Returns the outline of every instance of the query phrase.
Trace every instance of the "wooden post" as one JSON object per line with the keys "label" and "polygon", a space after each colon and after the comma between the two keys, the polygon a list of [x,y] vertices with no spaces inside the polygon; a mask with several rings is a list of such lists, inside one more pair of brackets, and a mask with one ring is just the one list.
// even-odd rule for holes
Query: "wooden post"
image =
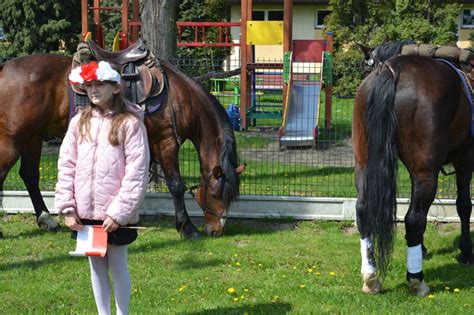
{"label": "wooden post", "polygon": [[[292,51],[292,15],[293,17],[292,8],[292,0],[284,0],[284,24],[283,47],[283,55],[288,51]],[[288,83],[283,82],[282,101],[282,112],[284,112],[286,104],[285,103],[288,91]],[[290,62],[291,64],[291,59]],[[290,75],[291,77],[291,72]]]}
{"label": "wooden post", "polygon": [[88,26],[88,1],[86,0],[82,0],[81,3],[81,22],[82,36],[82,40],[84,41],[86,36],[89,31]]}
{"label": "wooden post", "polygon": [[122,0],[121,14],[122,16],[121,21],[122,25],[121,38],[121,45],[124,49],[125,48],[129,46],[129,42],[128,17],[128,0]]}
{"label": "wooden post", "polygon": [[[139,16],[139,0],[133,0],[132,19],[132,20],[134,23],[138,23],[140,19]],[[136,42],[138,40],[139,36],[139,26],[135,24],[131,27],[131,40],[132,42]]]}
{"label": "wooden post", "polygon": [[247,65],[251,59],[251,49],[250,45],[247,45],[247,22],[252,16],[252,0],[242,0],[241,9],[241,28],[240,41],[241,63],[241,89],[240,106],[241,126],[242,130],[246,130],[248,124],[246,115],[247,113],[247,109],[251,103],[251,80],[250,75],[247,69]]}

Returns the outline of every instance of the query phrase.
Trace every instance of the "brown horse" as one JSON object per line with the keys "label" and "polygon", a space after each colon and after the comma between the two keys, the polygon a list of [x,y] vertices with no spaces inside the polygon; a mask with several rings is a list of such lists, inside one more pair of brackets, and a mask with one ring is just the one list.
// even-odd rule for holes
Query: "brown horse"
{"label": "brown horse", "polygon": [[358,226],[361,237],[362,273],[364,282],[363,292],[376,293],[381,290],[376,268],[384,275],[391,256],[396,215],[396,187],[397,157],[410,173],[412,188],[411,202],[405,218],[407,248],[407,278],[410,290],[419,297],[428,294],[429,289],[423,279],[422,260],[423,236],[426,227],[428,211],[436,195],[439,172],[445,164],[452,163],[456,171],[457,194],[457,211],[461,219],[460,262],[466,264],[474,263],[469,223],[472,210],[470,185],[474,163],[474,140],[470,133],[471,117],[470,96],[464,92],[463,81],[454,69],[445,63],[430,58],[417,56],[398,56],[389,59],[379,66],[361,84],[356,95],[353,115],[352,136],[355,162],[356,185],[358,193],[356,208]]}
{"label": "brown horse", "polygon": [[[159,161],[174,202],[176,217],[176,228],[187,239],[197,238],[200,234],[188,216],[184,202],[185,185],[179,171],[178,160],[179,147],[187,139],[191,140],[197,149],[201,165],[202,181],[197,190],[197,200],[204,212],[206,234],[217,236],[221,234],[230,204],[238,196],[239,176],[244,167],[238,167],[234,134],[225,111],[215,98],[198,84],[167,62],[160,60],[161,69],[155,68],[151,71],[164,73],[167,79],[161,108],[152,114],[146,115],[145,122],[148,132],[150,148],[153,158]],[[70,113],[68,74],[71,68],[71,58],[47,54],[38,54],[12,59],[0,65],[0,184],[3,192],[3,184],[8,172],[20,157],[21,161],[20,174],[26,186],[33,204],[39,225],[50,230],[56,230],[58,225],[50,216],[39,190],[39,165],[42,142],[55,137],[62,137],[66,131]]]}

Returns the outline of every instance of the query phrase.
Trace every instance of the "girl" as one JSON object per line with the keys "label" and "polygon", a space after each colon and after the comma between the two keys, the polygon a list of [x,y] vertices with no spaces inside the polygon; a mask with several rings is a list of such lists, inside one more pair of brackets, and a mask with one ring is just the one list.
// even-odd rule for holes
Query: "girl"
{"label": "girl", "polygon": [[99,314],[110,314],[110,295],[109,270],[112,275],[117,314],[127,314],[130,300],[131,285],[127,262],[127,246],[137,238],[136,230],[119,228],[139,221],[138,208],[146,192],[148,181],[149,151],[146,132],[143,122],[143,114],[139,106],[124,101],[121,96],[120,75],[105,61],[88,63],[72,70],[68,79],[74,84],[80,84],[87,93],[90,103],[83,111],[72,119],[60,149],[58,164],[58,180],[55,193],[55,207],[58,213],[64,216],[64,224],[74,231],[82,230],[84,224],[100,224],[108,234],[107,253],[105,257],[89,257],[92,286],[97,307]]}

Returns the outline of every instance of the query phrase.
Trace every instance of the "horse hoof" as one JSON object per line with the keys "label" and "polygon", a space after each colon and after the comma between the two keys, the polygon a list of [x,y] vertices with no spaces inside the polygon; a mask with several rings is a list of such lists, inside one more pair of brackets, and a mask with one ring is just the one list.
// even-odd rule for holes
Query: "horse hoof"
{"label": "horse hoof", "polygon": [[381,284],[378,279],[376,273],[364,273],[363,276],[363,281],[364,283],[362,289],[363,292],[369,294],[376,294],[382,291],[382,287]]}
{"label": "horse hoof", "polygon": [[50,213],[43,211],[37,220],[37,225],[42,229],[55,232],[59,230],[60,226],[53,218],[50,214]]}
{"label": "horse hoof", "polygon": [[185,225],[181,228],[180,232],[183,238],[187,240],[196,240],[200,238],[201,236],[201,235],[195,226],[191,223]]}
{"label": "horse hoof", "polygon": [[427,296],[430,292],[430,290],[425,281],[423,280],[420,281],[419,279],[410,279],[409,282],[409,288],[411,292],[415,295],[419,297],[423,297]]}
{"label": "horse hoof", "polygon": [[459,261],[462,264],[467,266],[471,266],[474,265],[474,254],[471,253],[470,255],[463,255],[461,254]]}

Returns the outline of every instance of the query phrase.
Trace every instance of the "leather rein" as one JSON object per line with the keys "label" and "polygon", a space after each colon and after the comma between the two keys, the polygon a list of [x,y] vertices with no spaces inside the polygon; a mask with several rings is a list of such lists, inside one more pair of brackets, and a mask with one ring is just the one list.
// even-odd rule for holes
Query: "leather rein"
{"label": "leather rein", "polygon": [[207,207],[207,202],[206,204],[207,196],[207,192],[209,187],[210,179],[214,176],[212,172],[204,178],[199,184],[191,186],[190,188],[186,187],[189,191],[191,195],[195,198],[195,195],[194,190],[199,188],[202,187],[201,194],[201,204],[200,206],[203,211],[204,212],[216,217],[220,219],[227,219],[227,214],[222,214],[218,213]]}

